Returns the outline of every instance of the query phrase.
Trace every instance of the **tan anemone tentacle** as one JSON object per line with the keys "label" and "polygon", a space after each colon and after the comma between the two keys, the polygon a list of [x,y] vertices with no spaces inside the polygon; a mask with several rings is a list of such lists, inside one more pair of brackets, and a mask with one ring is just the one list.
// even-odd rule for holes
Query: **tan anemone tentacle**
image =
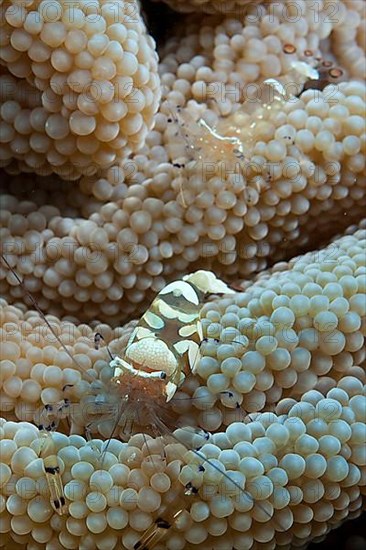
{"label": "tan anemone tentacle", "polygon": [[[362,455],[364,444],[363,420],[366,398],[364,394],[365,372],[364,322],[365,308],[365,229],[354,228],[323,250],[298,257],[287,264],[279,264],[244,290],[205,305],[202,314],[203,328],[208,340],[195,376],[189,377],[179,393],[179,398],[173,406],[183,422],[192,414],[196,424],[214,432],[212,439],[200,452],[217,459],[230,475],[236,471],[246,479],[246,490],[251,493],[255,503],[249,503],[208,467],[198,475],[192,465],[201,462],[196,455],[186,455],[186,466],[181,470],[175,461],[179,445],[174,443],[165,448],[166,463],[148,487],[145,439],[136,434],[127,444],[112,441],[102,467],[105,473],[98,473],[98,441],[87,444],[82,437],[53,434],[58,452],[71,518],[55,521],[47,504],[47,489],[42,485],[43,473],[37,464],[36,442],[38,432],[28,424],[6,421],[1,425],[2,493],[5,533],[18,543],[32,537],[36,545],[41,539],[66,548],[69,540],[77,548],[82,536],[102,546],[102,539],[131,549],[141,534],[140,529],[148,527],[170,487],[179,479],[179,483],[195,482],[201,489],[194,503],[188,501],[183,530],[172,529],[167,539],[172,548],[183,548],[198,543],[208,550],[217,538],[239,547],[251,538],[259,547],[272,541],[284,546],[295,538],[304,542],[327,532],[333,524],[359,513],[362,508],[364,467]],[[80,375],[34,313],[26,314],[3,303],[3,351],[7,358],[2,361],[2,402],[8,408],[2,413],[25,421],[45,399],[59,399],[64,381],[73,381],[80,391],[86,392],[88,384],[78,382]],[[94,350],[90,329],[51,319],[78,360],[101,376],[108,360],[105,349]],[[105,325],[100,327],[112,349],[126,341],[130,329],[113,331]],[[249,415],[244,422],[238,422],[238,411],[227,393],[228,388]],[[93,484],[97,475],[102,479],[100,501],[93,498]],[[193,397],[191,413],[185,407],[183,397]],[[16,498],[11,487],[18,487]],[[212,490],[212,483],[217,484],[217,492]],[[209,414],[206,406],[212,398]]]}

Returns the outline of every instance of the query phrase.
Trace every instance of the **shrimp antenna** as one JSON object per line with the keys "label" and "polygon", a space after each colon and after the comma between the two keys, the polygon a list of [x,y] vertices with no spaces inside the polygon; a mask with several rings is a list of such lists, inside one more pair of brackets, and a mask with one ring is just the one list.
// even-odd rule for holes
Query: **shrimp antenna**
{"label": "shrimp antenna", "polygon": [[118,414],[117,418],[114,423],[112,431],[106,443],[105,444],[103,449],[101,458],[99,462],[100,463],[100,467],[102,470],[103,466],[105,457],[109,446],[112,440],[117,429],[122,416],[124,412],[124,410],[122,407],[120,411]]}
{"label": "shrimp antenna", "polygon": [[94,380],[94,378],[88,374],[84,368],[80,365],[67,348],[58,335],[55,330],[47,319],[46,316],[41,309],[32,294],[27,289],[23,280],[19,276],[3,254],[1,256],[3,261],[12,273],[17,281],[21,287],[24,293],[28,298],[31,302],[42,319],[46,324],[50,331],[62,348],[76,365],[80,371],[84,373],[90,380]]}
{"label": "shrimp antenna", "polygon": [[106,343],[105,339],[101,333],[97,332],[94,337],[94,341],[95,349],[97,350],[99,349],[99,345],[101,340],[104,342],[109,356],[111,360],[114,360],[114,358],[107,343]]}

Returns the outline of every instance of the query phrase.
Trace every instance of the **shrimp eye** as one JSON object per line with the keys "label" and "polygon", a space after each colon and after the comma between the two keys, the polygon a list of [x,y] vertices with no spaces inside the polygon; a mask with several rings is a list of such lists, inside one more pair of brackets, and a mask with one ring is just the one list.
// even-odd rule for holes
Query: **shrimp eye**
{"label": "shrimp eye", "polygon": [[53,410],[53,406],[49,404],[46,404],[45,406],[45,410],[47,411],[51,411]]}
{"label": "shrimp eye", "polygon": [[161,372],[160,377],[162,379],[166,379],[167,375],[165,372]]}
{"label": "shrimp eye", "polygon": [[44,429],[44,426],[42,425],[38,425],[38,430],[40,430],[40,431]]}

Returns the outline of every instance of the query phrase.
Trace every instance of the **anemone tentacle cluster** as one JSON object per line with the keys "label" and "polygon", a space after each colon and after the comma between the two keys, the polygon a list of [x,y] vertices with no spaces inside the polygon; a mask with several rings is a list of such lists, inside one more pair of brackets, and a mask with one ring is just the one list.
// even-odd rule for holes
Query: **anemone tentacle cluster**
{"label": "anemone tentacle cluster", "polygon": [[[299,399],[303,393],[315,389],[327,392],[347,373],[365,382],[365,307],[366,229],[360,228],[353,233],[338,239],[321,251],[309,253],[274,267],[268,275],[264,273],[241,293],[234,294],[203,306],[201,314],[203,332],[209,341],[201,347],[202,358],[197,366],[197,376],[190,376],[173,401],[175,410],[191,425],[198,422],[201,427],[210,431],[215,430],[237,418],[236,404],[249,413],[272,409],[281,398]],[[68,384],[78,385],[84,370],[104,379],[107,375],[108,356],[105,346],[95,350],[93,335],[97,332],[102,334],[114,354],[121,355],[131,330],[130,323],[125,328],[111,329],[107,324],[100,324],[92,328],[84,324],[78,325],[49,316],[53,329],[67,346],[71,356],[67,355],[38,314],[31,312],[24,313],[19,309],[4,302],[2,313],[3,360],[2,367],[2,404],[8,414],[22,421],[32,419],[40,407],[59,402],[64,396],[61,389]],[[76,399],[90,390],[90,381],[84,381],[80,389],[76,389]],[[195,418],[187,418],[187,409]]]}
{"label": "anemone tentacle cluster", "polygon": [[356,77],[364,80],[366,77],[366,58],[365,13],[363,4],[357,0],[342,0],[342,4],[341,8],[343,13],[341,20],[341,24],[337,25],[334,31],[332,46],[340,62],[343,66],[347,66],[350,77]]}
{"label": "anemone tentacle cluster", "polygon": [[[139,305],[146,307],[151,296],[147,290],[158,291],[170,279],[193,267],[207,266],[223,276],[247,276],[266,267],[268,260],[277,260],[308,245],[320,222],[326,232],[338,230],[360,218],[365,204],[365,149],[363,112],[365,108],[365,85],[357,81],[339,84],[335,105],[327,88],[315,100],[312,89],[285,106],[280,114],[271,111],[253,133],[253,151],[244,173],[234,173],[225,165],[206,172],[207,165],[202,161],[190,163],[183,169],[141,154],[137,157],[134,171],[127,161],[124,166],[109,169],[104,179],[83,178],[79,194],[72,189],[56,202],[50,194],[40,196],[41,203],[19,200],[14,193],[3,198],[2,225],[2,245],[14,266],[46,309],[51,306],[55,314],[72,313],[86,320],[107,316],[119,322]],[[2,293],[10,300],[22,295],[12,275],[3,271]],[[104,190],[112,194],[110,202],[94,199],[89,195],[100,197]],[[123,297],[127,305],[121,313],[120,301]],[[128,188],[123,181],[127,176],[132,184]],[[160,156],[163,146],[156,146]],[[85,195],[90,201],[84,206]],[[50,204],[60,204],[58,209]]]}
{"label": "anemone tentacle cluster", "polygon": [[[69,518],[57,519],[49,505],[37,448],[37,430],[28,422],[42,404],[59,401],[65,383],[74,385],[81,396],[88,391],[88,383],[79,381],[83,377],[37,315],[4,304],[2,316],[3,360],[1,367],[3,414],[24,422],[2,421],[0,442],[4,531],[10,539],[20,543],[31,536],[34,543],[79,548],[82,536],[88,548],[104,548],[122,543],[124,548],[131,549],[178,483],[192,483],[200,490],[194,501],[187,500],[187,509],[180,525],[167,538],[167,549],[180,549],[199,544],[201,548],[255,546],[299,544],[321,536],[343,519],[360,513],[365,487],[365,467],[363,455],[365,447],[365,340],[366,229],[354,228],[349,233],[321,251],[300,256],[287,264],[279,264],[243,291],[205,305],[202,314],[203,327],[208,340],[195,377],[190,377],[178,395],[174,406],[182,421],[193,415],[194,424],[214,431],[212,438],[200,449],[204,456],[218,462],[236,482],[245,482],[246,493],[238,493],[238,488],[207,464],[191,453],[185,454],[179,444],[133,436],[127,444],[114,439],[100,468],[101,439],[87,442],[79,435],[54,434],[69,504]],[[107,366],[105,349],[94,350],[90,327],[61,322],[50,317],[50,321],[81,367],[96,376]],[[102,331],[114,350],[124,344],[131,328],[112,330],[106,324],[95,328]],[[164,446],[166,460],[152,466],[147,456],[154,450],[158,461],[160,444]],[[239,421],[236,402],[250,415]]]}
{"label": "anemone tentacle cluster", "polygon": [[[319,3],[319,15],[305,1],[290,2],[284,1],[262,4],[256,16],[236,17],[224,14],[209,17],[202,26],[202,13],[183,25],[162,48],[159,68],[163,98],[153,131],[142,131],[139,145],[146,145],[130,159],[106,162],[109,168],[91,176],[95,168],[107,165],[99,162],[97,151],[90,155],[90,142],[105,152],[106,143],[98,134],[53,140],[55,145],[72,149],[74,141],[87,143],[71,162],[61,160],[62,151],[57,151],[53,168],[51,155],[46,168],[62,175],[63,166],[71,163],[77,174],[86,173],[79,181],[79,189],[66,184],[66,192],[54,174],[36,182],[31,177],[25,204],[18,202],[26,177],[9,178],[5,188],[12,197],[4,201],[2,216],[4,250],[12,256],[12,265],[24,276],[43,308],[57,315],[72,314],[85,321],[107,316],[116,323],[123,321],[119,301],[124,299],[126,316],[147,306],[149,300],[167,281],[199,265],[213,268],[221,275],[246,277],[263,269],[271,262],[300,252],[318,231],[319,217],[325,239],[360,218],[365,192],[365,143],[364,134],[365,86],[359,80],[341,83],[336,91],[332,85],[320,93],[310,90],[287,102],[280,114],[270,109],[261,123],[254,122],[247,164],[233,171],[230,163],[217,166],[217,157],[188,159],[177,167],[175,152],[182,150],[182,131],[167,121],[179,104],[195,121],[190,133],[198,133],[197,116],[214,126],[222,119],[240,129],[234,111],[242,106],[248,85],[256,84],[260,96],[265,78],[283,79],[309,48],[315,57],[321,54],[321,42],[350,26],[362,48],[361,15],[354,2],[336,2],[337,18],[329,17],[329,2]],[[148,68],[140,66],[132,76],[113,76],[112,81],[137,78],[133,85],[134,95],[140,82],[136,75],[149,75],[155,105],[158,98],[155,54],[147,55],[149,40],[135,4],[122,1],[115,23],[109,3],[95,4],[96,13],[85,15],[86,7],[77,9],[78,19],[62,5],[55,15],[46,2],[40,2],[36,9],[10,4],[4,5],[4,56],[9,55],[4,69],[16,85],[1,88],[17,95],[24,87],[35,86],[46,102],[52,79],[68,81],[70,69],[58,73],[51,60],[61,56],[92,59],[100,64],[100,49],[123,49],[124,57],[132,58],[138,45],[147,57]],[[35,118],[41,126],[24,131],[17,140],[24,106],[13,97],[2,106],[5,146],[21,152],[24,144],[27,160],[33,158],[26,144],[28,136],[49,144],[53,137],[42,135],[43,115]],[[57,95],[51,106],[62,110],[51,114],[68,126],[71,106],[62,105],[71,95]],[[1,272],[3,294],[10,302],[22,295],[8,274]],[[31,60],[33,45],[45,50],[52,56],[43,61]],[[77,37],[89,37],[79,53],[66,49]],[[106,105],[117,109],[120,101],[113,98],[100,108],[96,99],[90,102],[100,114]],[[351,61],[345,60],[345,71],[358,77],[352,70],[356,50],[352,49]],[[24,37],[33,41],[29,51],[17,50]],[[30,73],[39,65],[49,74],[46,79]],[[47,32],[49,25],[59,29],[61,45],[52,46],[59,34]],[[30,22],[44,25],[37,35],[30,34]],[[105,23],[106,29],[93,34],[91,27]],[[127,152],[117,136],[118,149],[123,157]],[[125,12],[132,9],[137,19],[132,21]],[[44,21],[41,16],[58,17],[57,21]],[[49,104],[34,108],[39,115]],[[43,30],[52,44],[42,41]],[[79,69],[90,74],[95,66]],[[25,94],[28,101],[34,101],[34,94]],[[290,56],[288,45],[297,44]],[[17,75],[18,66],[28,73]],[[82,93],[72,96],[78,103]],[[36,200],[29,202],[29,191]]]}
{"label": "anemone tentacle cluster", "polygon": [[43,175],[57,173],[68,179],[78,179],[83,174],[94,174],[99,169],[107,168],[143,145],[147,132],[151,129],[160,98],[160,86],[157,70],[157,58],[154,41],[147,33],[136,0],[127,0],[116,3],[105,1],[90,3],[77,2],[73,3],[43,0],[29,3],[7,1],[3,3],[1,20],[2,46],[0,57],[3,73],[0,78],[1,94],[1,122],[2,138],[0,163],[12,171],[33,172]]}
{"label": "anemone tentacle cluster", "polygon": [[306,393],[296,406],[277,405],[282,414],[264,413],[248,424],[234,423],[224,432],[219,432],[201,449],[201,453],[219,461],[224,470],[236,483],[245,482],[247,493],[238,493],[237,487],[205,463],[204,472],[199,469],[200,460],[190,461],[181,469],[174,445],[164,447],[166,460],[152,465],[146,455],[149,447],[141,435],[133,436],[127,445],[112,439],[101,468],[99,462],[101,440],[87,442],[80,436],[53,435],[56,444],[65,482],[65,495],[70,501],[68,518],[58,518],[50,506],[43,478],[44,474],[37,453],[38,434],[32,424],[1,421],[1,469],[2,531],[12,540],[20,543],[31,538],[33,548],[76,548],[83,547],[100,549],[117,547],[120,542],[127,550],[132,550],[144,530],[148,528],[171,488],[181,480],[185,483],[190,481],[200,488],[198,495],[181,520],[181,527],[168,535],[164,548],[177,549],[197,545],[206,550],[219,546],[227,549],[266,545],[286,547],[292,542],[302,542],[323,535],[335,524],[359,511],[365,494],[363,453],[365,441],[364,420],[366,399],[362,383],[349,375],[325,396],[314,389]]}

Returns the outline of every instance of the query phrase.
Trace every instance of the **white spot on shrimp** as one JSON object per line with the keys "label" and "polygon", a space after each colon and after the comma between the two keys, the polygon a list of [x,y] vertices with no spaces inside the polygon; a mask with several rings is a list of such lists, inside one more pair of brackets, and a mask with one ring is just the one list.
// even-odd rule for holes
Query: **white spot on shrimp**
{"label": "white spot on shrimp", "polygon": [[174,344],[174,348],[176,349],[178,353],[182,355],[188,350],[189,346],[189,341],[187,340],[183,340]]}
{"label": "white spot on shrimp", "polygon": [[143,316],[147,323],[153,328],[158,330],[163,328],[164,326],[164,321],[157,315],[148,310]]}
{"label": "white spot on shrimp", "polygon": [[179,330],[179,335],[183,337],[188,337],[192,335],[196,332],[197,332],[197,326],[195,323],[194,325],[190,325],[182,327]]}
{"label": "white spot on shrimp", "polygon": [[152,337],[154,336],[154,334],[150,329],[143,327],[138,326],[140,327],[136,327],[136,328],[131,335],[130,339],[128,343],[127,348],[128,350],[128,348],[134,340],[136,338],[140,340],[140,339]]}
{"label": "white spot on shrimp", "polygon": [[173,293],[173,295],[177,297],[182,295],[190,302],[198,306],[199,302],[198,297],[192,286],[182,281],[177,281],[167,285],[159,294],[165,295],[163,294]]}

